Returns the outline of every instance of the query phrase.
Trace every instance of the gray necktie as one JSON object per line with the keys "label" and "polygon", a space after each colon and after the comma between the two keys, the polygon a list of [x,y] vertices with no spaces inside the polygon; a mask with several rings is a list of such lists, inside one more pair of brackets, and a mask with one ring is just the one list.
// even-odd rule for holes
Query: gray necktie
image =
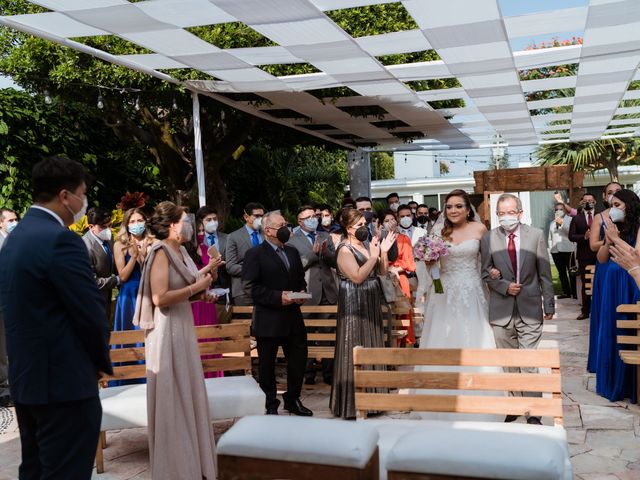
{"label": "gray necktie", "polygon": [[276,251],[278,255],[279,255],[287,270],[289,270],[289,262],[287,257],[283,249],[279,248],[277,248]]}

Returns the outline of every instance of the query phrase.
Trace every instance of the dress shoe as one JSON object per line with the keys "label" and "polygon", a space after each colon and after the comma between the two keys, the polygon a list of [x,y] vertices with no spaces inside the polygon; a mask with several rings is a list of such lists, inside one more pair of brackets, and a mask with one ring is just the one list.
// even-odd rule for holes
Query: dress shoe
{"label": "dress shoe", "polygon": [[530,417],[528,418],[527,419],[527,424],[538,425],[542,425],[541,421],[539,417]]}
{"label": "dress shoe", "polygon": [[276,399],[274,404],[266,408],[266,415],[278,415],[278,408],[280,404],[280,400]]}
{"label": "dress shoe", "polygon": [[577,318],[576,316],[576,320],[584,320],[589,318],[589,315],[585,314],[580,314]]}
{"label": "dress shoe", "polygon": [[519,416],[517,415],[507,415],[505,418],[504,422],[507,423],[509,423],[513,422],[517,420]]}
{"label": "dress shoe", "polygon": [[302,416],[312,416],[313,412],[309,409],[304,406],[298,398],[294,401],[289,403],[285,401],[284,408],[286,410],[291,414]]}

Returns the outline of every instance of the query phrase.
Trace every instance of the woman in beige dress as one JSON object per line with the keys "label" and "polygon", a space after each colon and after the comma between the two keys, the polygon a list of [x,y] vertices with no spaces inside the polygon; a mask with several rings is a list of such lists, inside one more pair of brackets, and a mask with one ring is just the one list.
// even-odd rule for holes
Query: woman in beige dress
{"label": "woman in beige dress", "polygon": [[207,300],[207,289],[212,280],[211,271],[215,271],[219,263],[211,263],[199,272],[182,244],[193,237],[193,228],[184,210],[170,202],[162,202],[156,209],[147,226],[159,240],[151,247],[145,263],[134,319],[146,332],[146,352],[149,449],[152,478],[156,480],[199,480],[216,478],[215,447],[200,356],[194,326],[190,300]]}

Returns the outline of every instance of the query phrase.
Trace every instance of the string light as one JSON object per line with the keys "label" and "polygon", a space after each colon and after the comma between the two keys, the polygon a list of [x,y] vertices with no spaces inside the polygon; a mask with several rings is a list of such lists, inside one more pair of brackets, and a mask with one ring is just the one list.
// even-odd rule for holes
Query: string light
{"label": "string light", "polygon": [[140,109],[139,98],[136,98],[135,104],[134,105],[134,109],[137,111],[141,110]]}
{"label": "string light", "polygon": [[101,94],[99,94],[97,102],[97,108],[99,109],[103,109],[104,107],[104,102],[103,98]]}
{"label": "string light", "polygon": [[53,101],[48,90],[46,88],[44,91],[44,100],[45,104],[50,105],[51,105]]}
{"label": "string light", "polygon": [[174,97],[172,104],[172,108],[173,110],[177,110],[178,108],[177,102],[175,98]]}

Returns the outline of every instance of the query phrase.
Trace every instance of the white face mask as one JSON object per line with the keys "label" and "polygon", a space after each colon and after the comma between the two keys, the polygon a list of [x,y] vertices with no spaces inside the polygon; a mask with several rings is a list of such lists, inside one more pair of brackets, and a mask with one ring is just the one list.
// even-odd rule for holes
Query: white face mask
{"label": "white face mask", "polygon": [[617,223],[623,221],[625,218],[625,210],[617,207],[612,207],[609,211],[609,216],[610,218],[613,223]]}
{"label": "white face mask", "polygon": [[507,231],[510,232],[516,229],[520,222],[520,221],[517,216],[505,216],[499,218],[499,223],[502,228]]}
{"label": "white face mask", "polygon": [[252,226],[253,230],[257,231],[261,229],[262,221],[262,217],[258,217],[256,218],[255,218],[252,224]]}
{"label": "white face mask", "polygon": [[321,221],[322,226],[325,227],[329,227],[332,223],[332,218],[330,217],[323,217]]}
{"label": "white face mask", "polygon": [[7,233],[9,234],[17,227],[18,223],[18,222],[14,220],[7,223],[5,228],[6,228]]}
{"label": "white face mask", "polygon": [[98,238],[103,241],[110,241],[112,238],[112,233],[111,228],[106,228],[102,230],[97,234]]}
{"label": "white face mask", "polygon": [[411,217],[402,217],[399,222],[402,227],[406,229],[411,227],[411,226],[413,222]]}
{"label": "white face mask", "polygon": [[[83,205],[79,211],[75,213],[74,213],[68,205],[65,205],[65,206],[69,212],[73,215],[73,223],[77,223],[78,222],[85,216],[88,206],[88,200],[86,196],[84,196],[83,201]],[[71,195],[78,199],[80,199],[80,197],[76,195],[71,192],[67,192]]]}
{"label": "white face mask", "polygon": [[207,222],[204,226],[205,231],[209,234],[212,234],[216,232],[218,227],[218,221],[214,220],[210,220],[212,221]]}
{"label": "white face mask", "polygon": [[389,204],[390,209],[395,212],[398,210],[400,204],[396,202]]}
{"label": "white face mask", "polygon": [[565,211],[563,210],[556,210],[555,212],[555,216],[559,218],[563,218],[565,215]]}
{"label": "white face mask", "polygon": [[307,230],[312,232],[316,230],[318,225],[318,220],[316,217],[312,217],[307,219],[303,222],[304,226]]}

